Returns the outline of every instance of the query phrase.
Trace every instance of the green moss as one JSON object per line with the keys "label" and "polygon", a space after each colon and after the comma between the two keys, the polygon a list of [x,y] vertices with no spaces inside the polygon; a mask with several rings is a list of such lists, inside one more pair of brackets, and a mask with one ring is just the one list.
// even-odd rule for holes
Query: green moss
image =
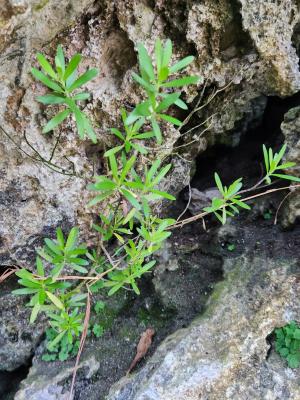
{"label": "green moss", "polygon": [[41,0],[40,2],[36,4],[33,8],[33,11],[37,12],[42,10],[49,2],[49,0]]}
{"label": "green moss", "polygon": [[175,312],[173,309],[169,308],[168,309],[164,307],[160,304],[156,303],[148,309],[144,308],[146,307],[141,307],[138,311],[138,312],[137,316],[139,321],[145,325],[150,325],[155,328],[160,328],[164,326],[168,321],[174,318]]}
{"label": "green moss", "polygon": [[112,327],[114,321],[118,314],[118,312],[114,309],[109,307],[105,307],[104,309],[96,319],[95,317],[95,321],[98,325],[99,323],[104,329],[104,331]]}

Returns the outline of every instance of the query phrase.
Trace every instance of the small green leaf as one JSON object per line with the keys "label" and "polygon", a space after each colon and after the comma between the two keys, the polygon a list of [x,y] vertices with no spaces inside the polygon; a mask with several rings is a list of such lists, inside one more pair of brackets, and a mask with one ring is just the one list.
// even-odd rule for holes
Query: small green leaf
{"label": "small green leaf", "polygon": [[71,92],[79,87],[83,85],[94,78],[98,75],[98,69],[94,68],[89,70],[82,75],[69,87],[68,86],[68,91]]}
{"label": "small green leaf", "polygon": [[40,71],[35,68],[32,68],[31,71],[32,75],[38,80],[51,89],[52,89],[57,92],[63,93],[63,89],[56,83],[46,76]]}
{"label": "small green leaf", "polygon": [[217,184],[218,189],[223,196],[224,196],[224,191],[223,186],[221,182],[221,180],[218,174],[215,172],[214,176],[216,184]]}
{"label": "small green leaf", "polygon": [[44,70],[49,76],[55,80],[57,80],[57,76],[52,67],[43,54],[39,53],[37,53],[37,58],[39,63]]}
{"label": "small green leaf", "polygon": [[187,110],[188,108],[188,107],[184,101],[183,101],[179,98],[174,104],[180,108],[184,110]]}
{"label": "small green leaf", "polygon": [[80,54],[75,54],[71,59],[66,69],[64,76],[64,80],[67,80],[71,75],[77,68],[82,58]]}
{"label": "small green leaf", "polygon": [[115,128],[111,128],[111,132],[121,140],[124,141],[125,139],[121,132],[117,129]]}
{"label": "small green leaf", "polygon": [[267,174],[269,171],[269,162],[268,153],[265,145],[263,143],[263,148],[264,160]]}
{"label": "small green leaf", "polygon": [[65,59],[63,50],[62,45],[58,45],[57,50],[57,51],[55,59],[55,63],[58,71],[60,72],[60,76],[63,77],[65,70]]}
{"label": "small green leaf", "polygon": [[162,84],[162,86],[167,88],[172,87],[181,87],[186,85],[195,84],[199,81],[199,77],[195,76],[186,76],[188,77],[181,78]]}
{"label": "small green leaf", "polygon": [[96,196],[91,200],[89,201],[88,206],[89,207],[91,207],[97,204],[102,201],[108,197],[110,197],[112,194],[112,192],[108,191],[104,193]]}
{"label": "small green leaf", "polygon": [[179,99],[181,93],[180,92],[178,93],[173,93],[166,96],[164,98],[159,104],[157,108],[156,106],[156,112],[160,112],[168,108],[173,104]]}
{"label": "small green leaf", "polygon": [[49,95],[38,96],[37,95],[36,100],[41,103],[46,105],[49,104],[62,104],[65,102],[65,98],[57,95],[51,94],[47,94]]}
{"label": "small green leaf", "polygon": [[93,331],[94,335],[98,338],[102,336],[104,332],[104,330],[102,326],[98,324],[95,324],[93,327]]}
{"label": "small green leaf", "polygon": [[38,302],[37,304],[35,304],[32,310],[30,318],[30,322],[31,324],[34,323],[41,308],[41,306]]}
{"label": "small green leaf", "polygon": [[40,289],[26,288],[20,288],[22,289],[17,289],[12,291],[11,293],[17,295],[26,295],[35,293]]}
{"label": "small green leaf", "polygon": [[55,339],[48,344],[47,347],[51,352],[55,346],[60,342],[66,333],[67,331],[65,330],[61,332],[55,337]]}
{"label": "small green leaf", "polygon": [[70,109],[67,109],[59,113],[49,121],[43,129],[42,133],[47,133],[52,130],[58,125],[61,123],[70,115],[71,111]]}
{"label": "small green leaf", "polygon": [[141,207],[138,201],[134,195],[133,193],[126,189],[121,189],[121,192],[124,196],[132,205],[132,206],[138,210],[141,208]]}
{"label": "small green leaf", "polygon": [[37,256],[36,258],[37,272],[39,276],[44,277],[44,269],[43,264],[40,258]]}
{"label": "small green leaf", "polygon": [[172,66],[170,68],[170,73],[174,73],[182,69],[183,69],[191,63],[192,63],[195,57],[193,56],[188,56],[178,62]]}
{"label": "small green leaf", "polygon": [[110,157],[109,156],[118,152],[123,148],[123,144],[122,146],[117,146],[113,148],[112,148],[104,153],[105,158],[106,157]]}
{"label": "small green leaf", "polygon": [[146,73],[150,81],[151,80],[155,80],[155,77],[152,64],[152,61],[146,49],[143,44],[139,44],[138,47],[138,54],[141,71]]}
{"label": "small green leaf", "polygon": [[154,116],[152,117],[151,118],[151,122],[154,134],[157,140],[157,143],[160,144],[162,143],[162,137],[160,128]]}
{"label": "small green leaf", "polygon": [[167,39],[163,50],[162,67],[167,68],[171,59],[172,53],[172,43],[170,39]]}
{"label": "small green leaf", "polygon": [[169,115],[163,114],[158,114],[159,117],[168,122],[175,125],[180,126],[182,125],[182,121],[178,120],[178,119],[173,117]]}
{"label": "small green leaf", "polygon": [[78,101],[82,100],[86,100],[90,98],[91,94],[86,92],[84,92],[76,94],[73,98],[72,96],[72,99]]}
{"label": "small green leaf", "polygon": [[296,182],[300,182],[300,178],[298,177],[293,176],[289,175],[279,174],[272,174],[272,176],[278,177],[282,179],[288,180]]}
{"label": "small green leaf", "polygon": [[155,92],[155,87],[146,81],[141,77],[135,73],[133,71],[132,75],[133,79],[137,82],[143,87],[151,92]]}
{"label": "small green leaf", "polygon": [[76,242],[78,237],[79,229],[77,227],[73,227],[70,232],[67,239],[65,247],[65,251],[68,251],[72,249],[76,244]]}
{"label": "small green leaf", "polygon": [[57,241],[61,249],[63,249],[65,244],[64,241],[64,236],[61,228],[59,228],[61,227],[57,228],[56,233],[57,237]]}
{"label": "small green leaf", "polygon": [[47,296],[56,307],[62,310],[64,309],[64,306],[60,299],[52,293],[48,291],[45,292]]}

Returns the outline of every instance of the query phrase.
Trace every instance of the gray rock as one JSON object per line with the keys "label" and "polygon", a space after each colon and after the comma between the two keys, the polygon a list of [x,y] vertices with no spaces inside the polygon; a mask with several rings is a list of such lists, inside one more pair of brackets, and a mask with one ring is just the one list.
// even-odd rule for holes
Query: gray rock
{"label": "gray rock", "polygon": [[284,361],[274,354],[268,359],[269,346],[267,339],[275,327],[281,326],[293,319],[298,320],[300,311],[299,288],[296,277],[299,267],[297,259],[274,259],[267,257],[263,250],[253,256],[247,254],[233,259],[227,258],[224,265],[225,273],[225,280],[217,285],[212,294],[204,315],[194,321],[190,327],[176,332],[165,340],[145,367],[139,372],[129,378],[124,378],[110,389],[109,400],[182,400],[207,399],[213,400],[226,399],[235,400],[260,399],[277,399],[292,400],[300,398],[300,371],[287,368]]}
{"label": "gray rock", "polygon": [[[281,125],[281,130],[285,137],[285,142],[287,145],[287,150],[285,158],[285,161],[293,161],[296,165],[293,170],[288,170],[285,172],[289,173],[292,171],[292,175],[300,177],[300,166],[299,168],[300,160],[300,107],[296,107],[291,109],[285,114],[284,119]],[[282,224],[286,227],[290,227],[294,224],[296,219],[300,216],[300,198],[299,189],[291,189],[291,192],[285,201],[283,211],[284,209]]]}
{"label": "gray rock", "polygon": [[15,296],[10,293],[11,287],[3,284],[1,285],[0,302],[1,300],[0,318],[0,371],[12,371],[23,365],[27,365],[41,339],[44,329],[44,322],[41,318],[34,326],[29,324],[30,311],[25,306],[27,301],[19,296]]}
{"label": "gray rock", "polygon": [[[155,2],[133,0],[93,2],[89,0],[64,2],[57,0],[5,0],[1,11],[0,24],[0,160],[0,259],[2,263],[14,262],[31,269],[34,258],[34,250],[44,236],[52,236],[56,226],[62,225],[65,231],[75,224],[80,226],[83,239],[92,244],[95,236],[90,231],[90,223],[94,212],[85,208],[90,195],[86,187],[94,172],[102,173],[102,150],[114,143],[108,129],[120,123],[119,112],[120,106],[134,104],[142,98],[142,93],[132,81],[131,72],[136,66],[136,44],[143,41],[148,49],[152,48],[156,38],[174,37],[174,61],[195,51],[196,61],[188,72],[200,75],[207,81],[207,90],[202,102],[208,106],[195,112],[192,132],[184,130],[179,142],[179,132],[169,125],[164,126],[165,145],[149,155],[152,159],[174,157],[175,166],[163,185],[176,194],[189,182],[194,157],[216,143],[237,144],[242,133],[250,126],[260,121],[266,104],[266,95],[287,96],[299,91],[298,57],[292,43],[292,38],[300,19],[296,0],[282,2],[249,0],[227,1],[206,0],[202,1],[162,0]],[[99,67],[101,74],[87,86],[93,98],[84,108],[97,126],[96,131],[100,143],[96,147],[79,140],[72,119],[65,124],[55,154],[49,163],[57,138],[57,131],[51,136],[43,136],[40,129],[55,111],[46,109],[32,99],[44,90],[41,85],[33,81],[28,72],[35,63],[35,53],[42,50],[52,61],[57,43],[62,43],[68,56],[80,51],[85,56],[84,67]],[[2,305],[5,323],[0,322],[3,368],[11,369],[27,361],[40,338],[42,326],[29,334],[30,340],[22,340],[17,347],[11,343],[9,327],[13,326],[22,333],[27,331],[27,312],[17,308],[18,323],[14,311],[16,305],[11,297],[7,297],[7,307]],[[70,373],[57,379],[58,388],[43,392],[41,380],[36,382],[37,396],[61,396],[61,380]],[[187,101],[191,103],[199,94],[200,87],[183,91]],[[166,302],[174,302],[176,292],[160,290]],[[295,203],[289,217],[292,222],[297,214]],[[211,100],[211,94],[223,86],[227,87]],[[211,365],[212,371],[218,372],[221,365]],[[53,171],[53,164],[59,167],[60,173]],[[27,399],[34,395],[32,391],[26,393]],[[30,376],[40,373],[38,367]]]}
{"label": "gray rock", "polygon": [[186,192],[185,196],[185,200],[189,201],[190,198],[190,203],[188,208],[190,212],[194,215],[203,211],[203,208],[208,206],[210,205],[213,198],[221,197],[219,192],[218,189],[214,188],[210,188],[203,191],[200,191],[196,188],[191,188],[191,193]]}

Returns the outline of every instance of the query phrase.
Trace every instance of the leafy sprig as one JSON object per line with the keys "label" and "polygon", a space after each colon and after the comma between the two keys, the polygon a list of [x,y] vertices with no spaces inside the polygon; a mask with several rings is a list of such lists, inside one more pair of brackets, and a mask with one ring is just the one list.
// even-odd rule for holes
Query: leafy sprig
{"label": "leafy sprig", "polygon": [[[239,208],[241,208],[249,210],[251,207],[243,201],[242,202],[240,193],[242,186],[242,178],[239,178],[232,183],[228,188],[222,184],[221,180],[218,174],[214,174],[216,185],[221,195],[219,198],[213,198],[210,206],[203,208],[205,212],[214,214],[222,224],[226,224],[227,216],[231,217],[239,213]],[[287,162],[281,163],[286,151],[287,146],[284,144],[278,153],[273,154],[272,148],[267,149],[265,145],[263,145],[263,152],[266,171],[266,175],[252,188],[248,191],[259,188],[259,187],[262,182],[266,182],[267,184],[271,184],[271,178],[274,177],[296,182],[300,182],[300,178],[291,175],[279,174],[275,171],[282,170],[286,170],[296,165],[292,162]],[[243,193],[247,192],[248,190],[242,190]]]}
{"label": "leafy sprig", "polygon": [[215,174],[215,181],[219,191],[222,197],[218,198],[213,198],[212,201],[211,206],[203,208],[205,209],[203,210],[209,213],[213,213],[223,225],[225,224],[228,216],[232,216],[239,213],[239,208],[248,209],[249,211],[250,206],[244,202],[240,200],[242,196],[238,194],[238,193],[242,187],[242,177],[236,180],[228,187],[223,185],[219,176],[216,172]]}
{"label": "leafy sprig", "polygon": [[287,162],[281,163],[286,151],[287,146],[288,145],[284,144],[278,153],[273,154],[272,148],[267,149],[265,145],[263,145],[263,152],[266,171],[266,175],[264,179],[269,185],[271,182],[271,177],[275,177],[296,182],[300,182],[300,178],[290,175],[279,173],[277,171],[285,170],[295,166],[296,164],[293,162]]}
{"label": "leafy sprig", "polygon": [[64,104],[66,108],[55,115],[46,125],[43,129],[43,134],[52,130],[60,124],[72,113],[75,117],[78,133],[82,140],[86,134],[95,144],[97,142],[96,135],[86,115],[79,109],[78,102],[89,99],[91,93],[85,92],[74,93],[75,91],[94,78],[98,74],[98,70],[95,68],[87,70],[84,74],[78,76],[77,69],[82,58],[81,54],[75,54],[67,65],[62,46],[58,45],[55,60],[55,67],[51,65],[42,53],[37,53],[37,59],[43,71],[33,68],[31,70],[32,75],[50,89],[52,90],[52,93],[37,97],[37,101],[47,105],[60,105]]}
{"label": "leafy sprig", "polygon": [[159,123],[163,120],[180,127],[182,122],[176,118],[166,114],[167,110],[170,106],[175,105],[186,111],[187,106],[180,97],[182,92],[176,92],[169,93],[169,90],[197,83],[201,79],[197,76],[185,76],[178,79],[170,79],[171,75],[186,68],[194,60],[194,56],[189,56],[171,66],[172,50],[172,42],[168,39],[164,46],[158,38],[155,44],[155,61],[153,64],[151,57],[143,44],[138,44],[138,55],[140,75],[133,73],[133,78],[145,91],[147,96],[146,100],[137,105],[127,118],[125,122],[129,125],[140,119],[149,121],[152,126],[152,130],[159,145],[162,141],[162,135]]}

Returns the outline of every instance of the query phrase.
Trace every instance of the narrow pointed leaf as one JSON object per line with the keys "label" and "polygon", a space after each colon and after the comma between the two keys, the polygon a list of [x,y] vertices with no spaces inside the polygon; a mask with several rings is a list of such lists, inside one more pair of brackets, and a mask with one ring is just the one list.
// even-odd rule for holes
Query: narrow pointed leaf
{"label": "narrow pointed leaf", "polygon": [[138,47],[138,53],[139,61],[141,69],[145,71],[148,76],[149,80],[154,80],[155,78],[152,63],[152,61],[146,49],[143,44],[139,44]]}
{"label": "narrow pointed leaf", "polygon": [[71,75],[77,68],[82,58],[80,54],[75,54],[71,59],[66,69],[64,76],[64,80],[67,80]]}
{"label": "narrow pointed leaf", "polygon": [[89,70],[82,75],[68,88],[69,92],[71,92],[77,88],[83,85],[97,76],[98,72],[98,69],[94,68]]}
{"label": "narrow pointed leaf", "polygon": [[57,79],[57,76],[52,67],[48,61],[44,56],[43,54],[39,53],[37,53],[37,58],[39,63],[44,70],[49,76],[55,80]]}
{"label": "narrow pointed leaf", "polygon": [[42,133],[46,133],[52,130],[58,125],[61,123],[70,115],[71,111],[70,109],[67,109],[59,113],[49,121],[43,129]]}
{"label": "narrow pointed leaf", "polygon": [[172,66],[169,68],[170,72],[170,73],[174,73],[182,69],[183,69],[191,63],[192,63],[195,57],[193,56],[188,56],[176,63]]}
{"label": "narrow pointed leaf", "polygon": [[31,71],[32,75],[38,80],[51,89],[58,92],[63,93],[63,89],[56,83],[54,82],[40,71],[35,68],[32,68]]}
{"label": "narrow pointed leaf", "polygon": [[168,88],[177,87],[181,87],[186,85],[195,84],[199,81],[199,77],[195,76],[186,76],[188,77],[180,78],[163,84],[161,85]]}

